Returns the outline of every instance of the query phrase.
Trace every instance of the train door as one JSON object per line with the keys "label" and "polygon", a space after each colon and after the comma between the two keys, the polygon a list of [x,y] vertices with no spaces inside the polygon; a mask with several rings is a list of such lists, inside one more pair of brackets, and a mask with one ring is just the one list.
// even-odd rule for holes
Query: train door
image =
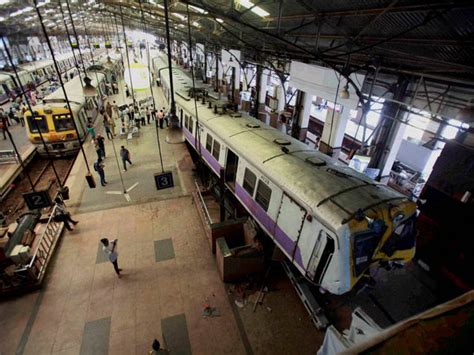
{"label": "train door", "polygon": [[313,251],[313,253],[309,262],[306,273],[310,280],[312,280],[317,284],[321,284],[327,269],[334,253],[335,249],[335,242],[334,238],[329,235],[325,230],[320,230]]}
{"label": "train door", "polygon": [[275,238],[281,245],[286,245],[290,238],[291,242],[291,249],[285,249],[290,255],[292,261],[294,260],[298,242],[306,216],[306,210],[302,207],[287,194],[283,193],[281,202],[276,221],[274,234]]}
{"label": "train door", "polygon": [[226,163],[225,168],[225,180],[228,184],[230,187],[234,189],[237,172],[239,158],[238,157],[235,153],[228,148],[227,151]]}
{"label": "train door", "polygon": [[10,90],[7,85],[8,84],[3,83],[1,84],[2,86],[3,92],[7,95],[9,94]]}
{"label": "train door", "polygon": [[180,112],[179,123],[180,121],[180,126],[182,129],[183,125],[183,110],[181,107],[179,111]]}

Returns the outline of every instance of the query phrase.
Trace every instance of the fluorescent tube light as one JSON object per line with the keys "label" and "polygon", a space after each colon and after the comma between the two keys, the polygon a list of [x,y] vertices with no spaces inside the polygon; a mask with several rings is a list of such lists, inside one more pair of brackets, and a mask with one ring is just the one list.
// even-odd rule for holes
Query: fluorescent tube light
{"label": "fluorescent tube light", "polygon": [[259,16],[261,17],[265,17],[271,15],[268,12],[257,6],[256,6],[251,9],[252,13],[253,12]]}

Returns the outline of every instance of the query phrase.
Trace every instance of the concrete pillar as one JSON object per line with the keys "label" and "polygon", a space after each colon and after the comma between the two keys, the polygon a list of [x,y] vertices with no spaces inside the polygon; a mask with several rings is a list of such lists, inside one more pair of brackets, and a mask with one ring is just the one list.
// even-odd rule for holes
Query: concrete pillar
{"label": "concrete pillar", "polygon": [[278,85],[277,89],[276,87],[276,94],[278,102],[277,111],[279,113],[283,112],[285,109],[286,96],[286,92],[285,88],[281,85]]}
{"label": "concrete pillar", "polygon": [[327,108],[327,114],[320,141],[319,150],[326,154],[335,158],[339,156],[345,132],[350,116],[350,111],[349,107],[345,107],[347,108],[343,108],[342,112],[338,112],[331,108]]}
{"label": "concrete pillar", "polygon": [[266,69],[263,69],[260,78],[259,86],[258,99],[259,106],[257,108],[259,112],[261,112],[265,111],[265,102],[267,91],[267,86],[270,74],[270,70]]}
{"label": "concrete pillar", "polygon": [[398,103],[408,99],[406,94],[409,83],[408,79],[404,77],[400,77],[397,83],[392,89],[392,97],[394,101],[386,100],[382,110],[380,128],[377,133],[372,142],[371,150],[371,159],[368,166],[370,168],[380,169],[378,180],[382,182],[388,181],[388,176],[398,152],[406,127],[406,125],[399,122],[406,120],[406,113],[403,106]]}
{"label": "concrete pillar", "polygon": [[386,156],[384,160],[384,164],[380,168],[381,170],[379,176],[381,177],[380,181],[386,183],[388,179],[390,172],[399,150],[407,125],[399,122],[397,122],[393,127],[390,142],[386,150]]}
{"label": "concrete pillar", "polygon": [[293,126],[292,132],[292,136],[304,142],[306,139],[309,123],[313,98],[313,95],[302,91],[301,90],[298,94],[296,104],[300,107],[296,108],[298,112],[298,116],[293,119],[297,120]]}

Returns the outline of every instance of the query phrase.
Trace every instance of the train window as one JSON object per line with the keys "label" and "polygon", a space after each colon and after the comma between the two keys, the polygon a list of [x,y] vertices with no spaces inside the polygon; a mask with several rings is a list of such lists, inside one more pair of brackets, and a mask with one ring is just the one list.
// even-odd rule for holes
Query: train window
{"label": "train window", "polygon": [[193,117],[190,117],[189,122],[189,130],[192,136],[193,133],[193,130],[194,122],[192,118]]}
{"label": "train window", "polygon": [[245,170],[244,176],[243,187],[252,197],[254,192],[256,183],[256,176],[252,171],[247,168]]}
{"label": "train window", "polygon": [[218,161],[219,161],[220,151],[220,143],[216,140],[214,140],[213,149],[212,154],[214,158]]}
{"label": "train window", "polygon": [[256,202],[266,211],[268,210],[269,203],[271,198],[271,191],[270,187],[261,180],[259,180],[255,198]]}
{"label": "train window", "polygon": [[189,116],[187,115],[185,115],[185,128],[188,129],[189,129]]}
{"label": "train window", "polygon": [[45,116],[37,116],[33,117],[30,115],[31,116],[27,116],[28,125],[32,133],[38,133],[38,127],[41,132],[42,133],[46,133],[49,131],[48,128],[46,118]]}
{"label": "train window", "polygon": [[213,138],[208,132],[207,137],[206,144],[206,148],[211,154],[212,152]]}
{"label": "train window", "polygon": [[71,115],[69,114],[63,114],[59,115],[53,115],[53,120],[55,128],[57,132],[65,131],[74,129],[74,123]]}

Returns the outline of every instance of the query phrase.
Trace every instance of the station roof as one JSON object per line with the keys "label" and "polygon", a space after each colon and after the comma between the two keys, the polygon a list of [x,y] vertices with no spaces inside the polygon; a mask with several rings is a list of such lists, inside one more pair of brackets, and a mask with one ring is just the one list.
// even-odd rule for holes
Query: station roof
{"label": "station roof", "polygon": [[[183,0],[170,2],[171,36],[179,41],[188,42],[187,4],[189,9],[193,41],[202,43],[209,49],[240,49],[248,61],[270,60],[274,63],[295,59],[338,68],[365,69],[372,65],[391,72],[404,71],[411,73],[436,75],[445,78],[474,82],[474,2],[462,0],[455,1],[437,0],[418,1],[400,0]],[[112,33],[120,29],[122,14],[126,26],[130,28],[146,30],[164,38],[164,0],[68,0],[78,32],[83,33],[85,24],[89,34]],[[22,36],[31,35],[31,27],[39,27],[32,1],[9,0],[0,2],[0,32]],[[37,0],[44,17],[48,20],[47,28],[53,35],[64,34],[65,30],[63,19],[56,0]],[[63,10],[67,13],[66,0],[61,0]]]}

